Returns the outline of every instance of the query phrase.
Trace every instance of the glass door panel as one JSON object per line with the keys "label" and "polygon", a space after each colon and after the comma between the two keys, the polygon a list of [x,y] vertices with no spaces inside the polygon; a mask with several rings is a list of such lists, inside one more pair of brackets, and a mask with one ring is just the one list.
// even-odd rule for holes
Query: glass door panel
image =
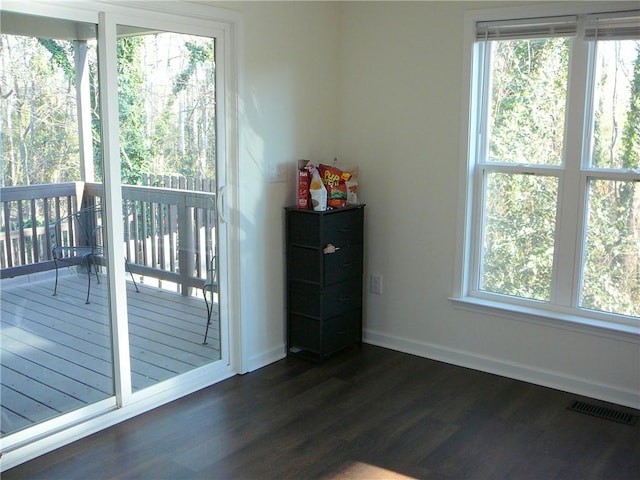
{"label": "glass door panel", "polygon": [[102,170],[100,114],[97,99],[98,85],[96,35],[96,24],[2,12],[2,33],[0,37],[0,130],[2,134],[0,216],[0,251],[1,295],[0,330],[1,432],[4,437],[114,396],[114,382],[107,274],[102,265],[107,253],[101,241],[104,236],[101,206]]}
{"label": "glass door panel", "polygon": [[132,387],[134,392],[220,359],[219,301],[217,280],[216,155],[216,83],[215,40],[207,37],[118,25],[117,32],[118,91],[124,234],[124,247],[129,268],[127,296]]}

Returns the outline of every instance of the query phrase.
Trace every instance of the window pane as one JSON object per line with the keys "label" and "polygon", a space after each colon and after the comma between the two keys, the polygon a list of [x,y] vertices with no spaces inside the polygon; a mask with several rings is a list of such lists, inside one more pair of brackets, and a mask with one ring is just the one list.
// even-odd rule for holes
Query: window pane
{"label": "window pane", "polygon": [[[219,360],[221,356],[220,315],[216,263],[218,245],[215,209],[216,169],[216,131],[215,38],[147,29],[118,24],[118,74],[121,157],[125,220],[124,229],[125,251],[133,270],[145,273],[140,282],[141,295],[128,292],[129,301],[145,302],[145,308],[129,310],[132,391],[136,392],[158,383]],[[195,209],[189,205],[203,205]]]}
{"label": "window pane", "polygon": [[[66,182],[79,180],[81,176],[81,151],[78,116],[78,92],[82,87],[78,83],[74,60],[81,55],[89,72],[90,92],[87,84],[86,109],[90,116],[87,120],[91,126],[91,131],[84,132],[85,139],[94,139],[94,153],[89,149],[88,154],[93,155],[97,170],[100,171],[100,129],[97,100],[95,93],[97,81],[97,55],[95,38],[69,40],[3,33],[0,37],[0,87],[3,96],[0,105],[0,146],[2,174],[2,186],[11,186]],[[68,28],[73,22],[64,23],[59,21],[51,24],[61,24]],[[84,31],[95,33],[94,27],[83,27]],[[10,18],[26,18],[14,14]]]}
{"label": "window pane", "polygon": [[482,242],[481,289],[496,293],[546,301],[550,300],[558,183],[558,178],[532,175],[494,173],[486,173],[486,191],[484,207],[485,220]]}
{"label": "window pane", "polygon": [[640,166],[640,40],[623,40],[621,41],[602,41],[597,43],[597,58],[594,108],[594,122],[592,166],[597,168],[636,169]]}
{"label": "window pane", "polygon": [[166,176],[183,176],[191,179],[215,177],[216,135],[216,118],[214,39],[170,32],[143,32],[130,27],[120,26],[118,46],[118,77],[121,141],[123,154],[122,171],[122,180],[124,184],[138,185],[146,183],[164,184]]}
{"label": "window pane", "polygon": [[565,38],[550,38],[492,42],[491,84],[488,114],[489,158],[490,162],[562,165],[565,108],[567,92],[569,41]]}
{"label": "window pane", "polygon": [[589,196],[586,243],[581,302],[582,307],[609,312],[640,317],[640,183],[631,181],[590,180],[589,185]]}
{"label": "window pane", "polygon": [[[0,292],[0,342],[1,438],[10,438],[16,431],[31,439],[43,434],[43,422],[74,412],[66,421],[76,423],[88,414],[83,408],[114,396],[112,340],[107,272],[101,266],[106,251],[100,237],[101,215],[94,205],[101,205],[95,192],[103,190],[95,178],[101,178],[102,166],[100,151],[101,133],[97,94],[98,90],[96,24],[34,16],[2,11],[2,33],[0,37],[0,161]],[[30,435],[22,430],[33,427]]]}

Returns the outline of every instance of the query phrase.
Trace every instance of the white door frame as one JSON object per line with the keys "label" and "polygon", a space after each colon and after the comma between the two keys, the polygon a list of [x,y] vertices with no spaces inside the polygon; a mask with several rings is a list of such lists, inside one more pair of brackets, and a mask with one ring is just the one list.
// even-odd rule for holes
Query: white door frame
{"label": "white door frame", "polygon": [[107,232],[109,244],[113,250],[110,259],[124,258],[123,243],[114,240],[123,237],[121,217],[121,195],[115,37],[117,24],[144,26],[216,38],[216,90],[224,93],[217,97],[218,109],[216,117],[224,120],[218,125],[217,194],[219,221],[219,272],[220,296],[223,300],[220,314],[221,360],[133,393],[131,388],[126,291],[116,280],[125,276],[124,263],[110,260],[110,285],[111,315],[114,349],[114,368],[115,396],[12,434],[0,440],[1,463],[0,472],[98,431],[244,371],[247,364],[242,345],[242,324],[241,319],[238,194],[238,170],[239,48],[242,18],[237,12],[197,4],[155,2],[151,4],[137,3],[142,9],[116,2],[84,2],[71,7],[65,2],[34,3],[22,1],[5,0],[1,9],[21,13],[95,23],[99,25],[100,59],[100,79],[103,132],[105,199],[110,205],[107,220],[111,227]]}

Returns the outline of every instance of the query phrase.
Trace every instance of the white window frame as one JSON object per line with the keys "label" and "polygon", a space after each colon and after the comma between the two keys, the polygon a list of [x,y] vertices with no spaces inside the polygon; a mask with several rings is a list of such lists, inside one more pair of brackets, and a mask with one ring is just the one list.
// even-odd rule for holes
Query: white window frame
{"label": "white window frame", "polygon": [[[584,42],[584,32],[587,15],[603,12],[618,12],[632,9],[627,2],[614,2],[603,5],[560,5],[540,7],[522,7],[468,12],[465,16],[461,141],[461,151],[465,156],[460,168],[458,227],[454,288],[451,300],[456,306],[513,319],[596,333],[600,335],[631,339],[636,343],[640,338],[640,318],[583,309],[578,306],[584,232],[586,225],[586,186],[589,178],[640,180],[640,172],[614,172],[587,166],[590,134],[584,135],[589,127],[591,105],[585,103],[590,85],[584,72],[593,73],[594,42]],[[483,139],[476,135],[485,119],[482,107],[475,108],[481,100],[481,79],[484,74],[483,44],[476,41],[476,24],[482,22],[562,16],[577,16],[577,40],[572,40],[566,120],[564,166],[482,164],[479,160],[484,145]],[[560,181],[551,298],[549,303],[490,293],[479,289],[480,253],[482,226],[482,170],[515,173],[532,173],[557,176]]]}

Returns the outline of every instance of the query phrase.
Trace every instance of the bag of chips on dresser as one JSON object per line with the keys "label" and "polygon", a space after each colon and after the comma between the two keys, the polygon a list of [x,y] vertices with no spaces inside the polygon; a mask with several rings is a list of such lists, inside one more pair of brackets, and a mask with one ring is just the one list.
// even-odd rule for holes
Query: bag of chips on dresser
{"label": "bag of chips on dresser", "polygon": [[359,167],[355,166],[351,166],[349,167],[343,167],[343,171],[350,174],[350,179],[346,180],[345,184],[347,189],[347,205],[355,205],[359,204],[358,195],[358,179]]}
{"label": "bag of chips on dresser", "polygon": [[319,167],[319,172],[323,182],[327,190],[327,206],[333,208],[341,208],[347,206],[347,193],[346,180],[350,179],[350,174],[344,172],[338,168],[321,164]]}
{"label": "bag of chips on dresser", "polygon": [[325,211],[327,208],[327,191],[325,186],[323,183],[318,170],[315,166],[311,165],[307,167],[311,176],[309,191],[312,207],[314,211]]}

